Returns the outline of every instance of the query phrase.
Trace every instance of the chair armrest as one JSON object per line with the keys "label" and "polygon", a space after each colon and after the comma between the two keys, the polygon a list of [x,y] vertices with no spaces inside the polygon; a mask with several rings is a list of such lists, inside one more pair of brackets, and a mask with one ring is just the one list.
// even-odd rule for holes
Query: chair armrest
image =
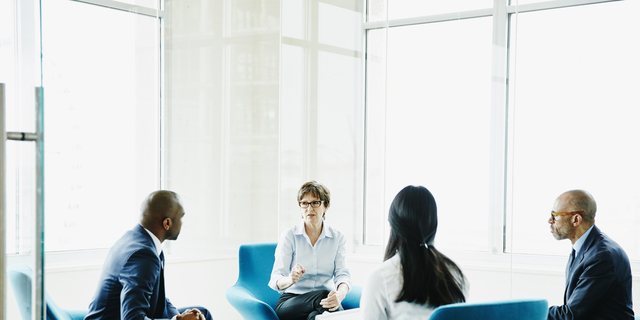
{"label": "chair armrest", "polygon": [[279,320],[274,310],[266,303],[255,298],[255,296],[247,289],[238,285],[235,285],[226,290],[225,295],[230,304],[241,314],[244,319],[254,319],[275,320]]}
{"label": "chair armrest", "polygon": [[71,319],[72,320],[83,320],[86,315],[88,314],[88,310],[65,310],[68,314]]}
{"label": "chair armrest", "polygon": [[351,291],[350,291],[342,302],[342,305],[345,310],[359,308],[360,306],[360,302],[362,291],[362,286],[358,286],[354,285],[353,287],[352,285]]}

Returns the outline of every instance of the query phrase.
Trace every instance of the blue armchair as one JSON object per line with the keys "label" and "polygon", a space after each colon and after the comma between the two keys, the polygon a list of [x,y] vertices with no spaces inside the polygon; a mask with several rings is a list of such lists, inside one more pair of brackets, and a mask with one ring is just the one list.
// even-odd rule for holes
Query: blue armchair
{"label": "blue armchair", "polygon": [[[276,243],[259,243],[253,244],[242,245],[239,250],[239,276],[235,285],[226,290],[226,297],[230,304],[241,314],[244,319],[254,319],[279,320],[274,310],[280,294],[272,289],[267,285],[270,279],[272,267],[274,263],[274,258]],[[360,303],[360,298],[363,287],[357,286],[352,286],[352,290],[343,301],[342,304],[345,309],[359,308]]]}
{"label": "blue armchair", "polygon": [[546,320],[548,316],[548,304],[546,300],[507,300],[502,301],[479,303],[459,303],[446,305],[436,308],[432,314],[429,320],[456,320],[460,319],[471,320],[485,320],[489,319],[512,320]]}
{"label": "blue armchair", "polygon": [[[9,267],[8,276],[15,295],[20,312],[23,320],[31,320],[32,296],[32,277],[33,271],[28,265],[14,265]],[[46,320],[83,320],[88,313],[88,310],[69,310],[63,309],[56,305],[55,303],[45,290],[46,312]]]}

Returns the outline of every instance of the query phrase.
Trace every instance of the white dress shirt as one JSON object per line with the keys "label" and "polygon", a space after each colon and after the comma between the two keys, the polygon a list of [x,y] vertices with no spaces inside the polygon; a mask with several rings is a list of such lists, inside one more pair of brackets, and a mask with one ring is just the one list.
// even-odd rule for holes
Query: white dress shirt
{"label": "white dress shirt", "polygon": [[158,238],[152,232],[147,229],[143,227],[143,228],[151,237],[154,243],[156,251],[157,256],[159,257],[162,251],[162,244]]}
{"label": "white dress shirt", "polygon": [[385,261],[370,273],[364,286],[360,303],[360,308],[362,311],[362,319],[371,320],[385,319],[404,320],[428,320],[434,309],[427,305],[412,303],[404,301],[400,302],[395,302],[403,286],[403,278],[401,267],[400,255],[396,254],[391,258]]}
{"label": "white dress shirt", "polygon": [[[297,294],[301,294],[316,290],[335,290],[343,282],[350,288],[350,274],[346,260],[346,239],[342,233],[329,226],[323,221],[322,231],[314,247],[305,231],[304,221],[281,234],[275,253],[275,260],[268,286],[281,293],[285,292]],[[277,282],[280,278],[289,276],[292,268],[298,263],[302,264],[306,271],[298,282],[283,290],[278,289]]]}

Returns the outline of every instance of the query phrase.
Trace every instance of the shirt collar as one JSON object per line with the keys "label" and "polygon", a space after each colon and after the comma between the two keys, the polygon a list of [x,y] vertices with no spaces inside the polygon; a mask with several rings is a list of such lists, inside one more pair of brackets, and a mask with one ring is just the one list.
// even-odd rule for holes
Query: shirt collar
{"label": "shirt collar", "polygon": [[581,248],[585,242],[587,238],[594,226],[591,226],[573,245],[573,249],[574,249],[576,253],[576,258],[577,256],[577,255],[580,251]]}
{"label": "shirt collar", "polygon": [[[322,223],[323,225],[321,233],[318,239],[321,239],[325,237],[332,238],[333,238],[333,233],[329,229],[323,220]],[[294,234],[297,235],[306,235],[304,221],[301,221],[296,227],[295,231],[294,229]]]}
{"label": "shirt collar", "polygon": [[156,253],[159,257],[162,250],[161,243],[159,239],[153,233],[147,229],[143,227],[143,228],[151,237],[154,243],[155,249],[156,249]]}

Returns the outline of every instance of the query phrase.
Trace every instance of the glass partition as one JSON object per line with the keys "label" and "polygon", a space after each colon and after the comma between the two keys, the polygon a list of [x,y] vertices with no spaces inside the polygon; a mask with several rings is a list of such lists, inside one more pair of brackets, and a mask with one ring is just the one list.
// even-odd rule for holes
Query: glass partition
{"label": "glass partition", "polygon": [[39,1],[24,1],[0,0],[0,83],[4,83],[4,93],[0,121],[2,121],[1,167],[0,191],[3,195],[0,203],[3,207],[2,236],[3,290],[0,294],[3,307],[2,319],[18,319],[22,316],[40,318],[43,313],[42,304],[44,276],[43,272],[42,203],[41,173],[42,155],[39,151],[42,141],[39,137],[38,115],[42,105],[41,92],[36,90],[41,86],[40,38]]}

